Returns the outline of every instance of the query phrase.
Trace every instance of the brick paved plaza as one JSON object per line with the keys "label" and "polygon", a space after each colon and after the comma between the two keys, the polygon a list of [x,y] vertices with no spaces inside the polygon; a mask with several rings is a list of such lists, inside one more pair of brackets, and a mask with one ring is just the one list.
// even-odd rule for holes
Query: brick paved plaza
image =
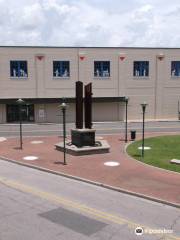
{"label": "brick paved plaza", "polygon": [[[54,144],[55,144],[63,139],[57,136],[39,137],[23,137],[23,150],[19,150],[19,138],[10,138],[0,143],[0,155],[9,159],[29,165],[33,165],[66,174],[86,179],[130,191],[177,204],[180,204],[180,174],[178,173],[167,171],[143,164],[142,163],[130,158],[125,151],[125,144],[123,140],[123,136],[113,135],[102,136],[102,138],[107,140],[111,147],[110,153],[79,156],[74,156],[67,154],[67,165],[63,165],[63,153],[59,151],[55,150]],[[104,165],[105,162],[109,162],[111,161],[119,163],[119,165],[113,167]],[[34,156],[39,158],[36,160],[24,160],[23,158],[28,156]],[[150,136],[155,135],[151,133]]]}

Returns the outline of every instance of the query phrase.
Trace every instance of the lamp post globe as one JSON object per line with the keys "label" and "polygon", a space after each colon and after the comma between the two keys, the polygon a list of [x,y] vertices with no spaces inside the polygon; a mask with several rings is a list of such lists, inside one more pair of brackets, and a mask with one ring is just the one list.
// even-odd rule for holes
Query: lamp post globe
{"label": "lamp post globe", "polygon": [[25,102],[23,99],[19,98],[16,102],[20,105],[23,105]]}
{"label": "lamp post globe", "polygon": [[145,113],[146,107],[148,104],[145,102],[144,101],[141,105],[143,113],[144,111]]}
{"label": "lamp post globe", "polygon": [[60,106],[61,110],[66,110],[67,106],[68,105],[64,102],[62,102]]}

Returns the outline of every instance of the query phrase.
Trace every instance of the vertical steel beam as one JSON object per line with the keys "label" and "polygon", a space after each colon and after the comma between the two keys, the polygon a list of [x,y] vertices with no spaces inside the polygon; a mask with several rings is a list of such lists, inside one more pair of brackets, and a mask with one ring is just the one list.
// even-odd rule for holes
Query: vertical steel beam
{"label": "vertical steel beam", "polygon": [[81,81],[77,81],[76,84],[76,128],[78,129],[82,129],[83,127],[83,83]]}
{"label": "vertical steel beam", "polygon": [[91,129],[92,127],[92,83],[90,83],[86,85],[85,88],[85,103],[84,101],[85,107],[85,128],[87,128]]}

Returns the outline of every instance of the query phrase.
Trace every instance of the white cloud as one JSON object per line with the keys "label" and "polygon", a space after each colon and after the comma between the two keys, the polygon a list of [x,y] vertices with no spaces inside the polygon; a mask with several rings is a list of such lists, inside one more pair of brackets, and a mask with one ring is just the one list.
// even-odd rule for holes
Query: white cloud
{"label": "white cloud", "polygon": [[30,6],[25,6],[22,12],[19,13],[19,26],[22,27],[23,30],[30,29],[32,30],[33,29],[44,24],[45,22],[45,20],[43,10],[40,4],[38,3],[36,3]]}
{"label": "white cloud", "polygon": [[69,46],[150,46],[179,47],[180,34],[178,24],[180,20],[180,4],[179,0],[174,0],[172,5],[169,0],[128,0],[124,1],[94,0],[23,0],[12,1],[14,0],[0,0],[0,45],[46,45]]}

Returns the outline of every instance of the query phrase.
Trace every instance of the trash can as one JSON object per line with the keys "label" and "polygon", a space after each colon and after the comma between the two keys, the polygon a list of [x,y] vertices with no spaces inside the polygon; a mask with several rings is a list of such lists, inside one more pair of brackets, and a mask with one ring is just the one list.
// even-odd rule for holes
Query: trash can
{"label": "trash can", "polygon": [[135,130],[131,130],[130,132],[131,134],[131,139],[133,142],[136,138],[136,131]]}

